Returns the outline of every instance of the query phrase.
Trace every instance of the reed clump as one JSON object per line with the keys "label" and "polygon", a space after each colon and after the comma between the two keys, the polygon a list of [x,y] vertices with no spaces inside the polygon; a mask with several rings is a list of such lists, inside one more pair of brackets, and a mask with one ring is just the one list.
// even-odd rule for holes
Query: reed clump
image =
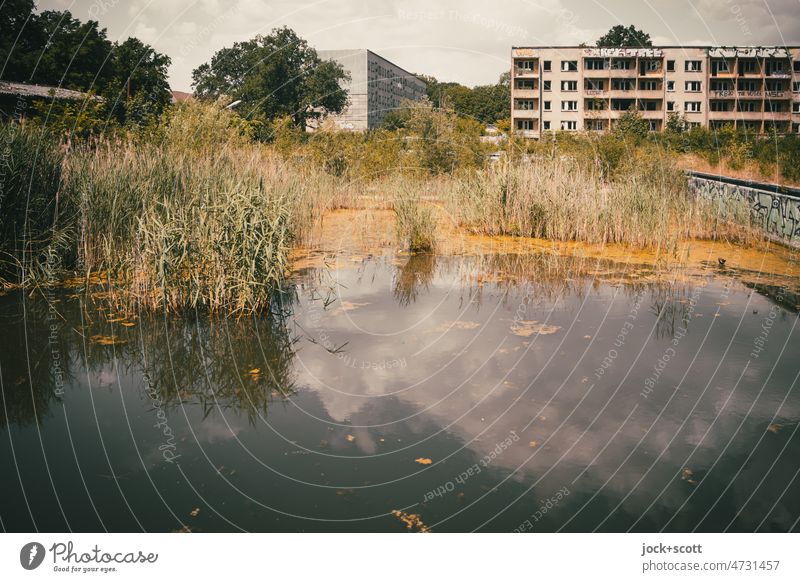
{"label": "reed clump", "polygon": [[715,212],[711,203],[695,198],[689,193],[685,176],[667,161],[660,160],[634,165],[614,180],[605,180],[589,166],[568,158],[542,158],[523,163],[499,163],[483,172],[471,172],[453,178],[447,194],[447,205],[451,214],[460,225],[476,233],[494,235],[509,235],[594,243],[619,243],[639,247],[658,247],[671,246],[688,237],[748,240],[753,236],[748,213],[732,206],[723,213]]}
{"label": "reed clump", "polygon": [[105,270],[132,302],[147,309],[201,309],[210,311],[241,312],[259,311],[267,307],[288,269],[290,246],[306,232],[317,214],[314,206],[336,196],[325,188],[327,178],[301,171],[266,147],[252,144],[234,116],[197,105],[175,114],[158,137],[146,140],[108,141],[85,145],[70,153],[67,186],[69,199],[81,210],[77,244],[81,261],[87,271]]}
{"label": "reed clump", "polygon": [[398,238],[411,252],[418,253],[432,252],[435,248],[437,223],[435,206],[429,201],[425,200],[424,192],[429,184],[415,181],[410,181],[398,184],[393,201],[393,208],[395,215],[396,230]]}

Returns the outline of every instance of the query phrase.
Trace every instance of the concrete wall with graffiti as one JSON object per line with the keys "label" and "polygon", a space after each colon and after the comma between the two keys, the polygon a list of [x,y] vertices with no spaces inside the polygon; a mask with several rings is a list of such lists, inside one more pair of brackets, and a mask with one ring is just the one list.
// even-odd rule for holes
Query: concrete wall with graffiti
{"label": "concrete wall with graffiti", "polygon": [[759,225],[771,236],[796,248],[800,248],[800,197],[794,194],[786,194],[739,182],[729,182],[696,174],[688,174],[689,190],[697,195],[704,196],[724,204],[728,201],[743,201],[749,206],[754,222]]}

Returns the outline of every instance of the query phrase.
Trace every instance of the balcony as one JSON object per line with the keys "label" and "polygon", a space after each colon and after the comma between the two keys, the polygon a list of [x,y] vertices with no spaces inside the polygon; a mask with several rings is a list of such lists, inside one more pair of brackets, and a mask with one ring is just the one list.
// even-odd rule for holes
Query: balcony
{"label": "balcony", "polygon": [[642,118],[648,120],[660,120],[664,118],[664,111],[660,109],[658,110],[638,110]]}
{"label": "balcony", "polygon": [[765,111],[763,115],[764,120],[768,121],[773,120],[784,121],[790,118],[792,114],[790,110],[777,112]]}
{"label": "balcony", "polygon": [[538,77],[538,69],[513,68],[514,78],[533,78]]}
{"label": "balcony", "polygon": [[605,98],[609,96],[609,91],[604,89],[584,89],[584,96],[588,98]]}
{"label": "balcony", "polygon": [[728,111],[708,111],[709,120],[716,120],[723,121],[728,120],[732,121],[739,120],[761,120],[761,112],[750,112]]}
{"label": "balcony", "polygon": [[664,94],[663,90],[655,89],[657,90],[636,90],[636,97],[642,99],[663,99]]}
{"label": "balcony", "polygon": [[635,78],[638,76],[638,72],[635,68],[629,69],[615,69],[611,68],[613,69],[609,69],[609,74],[611,78]]}
{"label": "balcony", "polygon": [[513,109],[513,116],[516,120],[518,118],[521,119],[525,119],[538,118],[539,114],[538,108],[534,109]]}
{"label": "balcony", "polygon": [[737,99],[737,92],[731,88],[727,90],[715,90],[710,92],[709,97],[712,99]]}
{"label": "balcony", "polygon": [[537,98],[539,93],[537,89],[514,89],[512,92],[512,96],[516,99],[522,99],[529,98],[527,99]]}

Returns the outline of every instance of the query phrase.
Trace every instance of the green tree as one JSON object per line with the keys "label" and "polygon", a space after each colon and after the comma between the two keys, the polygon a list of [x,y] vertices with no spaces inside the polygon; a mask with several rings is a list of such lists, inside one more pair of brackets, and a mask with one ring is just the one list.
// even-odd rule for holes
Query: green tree
{"label": "green tree", "polygon": [[132,37],[114,47],[112,55],[113,77],[103,92],[104,96],[110,101],[114,117],[121,123],[143,123],[157,119],[171,100],[171,91],[167,80],[168,68],[171,62],[168,56],[158,53],[150,46]]}
{"label": "green tree", "polygon": [[622,114],[614,125],[614,134],[621,139],[629,139],[640,140],[645,138],[649,132],[649,122],[643,118],[639,111],[631,109]]}
{"label": "green tree", "polygon": [[685,116],[675,111],[669,113],[665,128],[667,132],[674,134],[684,133],[688,127],[688,123]]}
{"label": "green tree", "polygon": [[30,77],[33,60],[33,49],[31,41],[31,18],[34,14],[35,6],[34,0],[5,0],[0,2],[0,55],[0,79],[9,80],[24,80]]}
{"label": "green tree", "polygon": [[633,25],[626,27],[622,25],[616,25],[610,29],[607,33],[598,39],[596,45],[600,47],[652,47],[652,42],[649,34],[638,29]]}
{"label": "green tree", "polygon": [[106,30],[99,28],[98,22],[90,20],[85,23],[72,17],[70,11],[44,11],[36,17],[29,33],[30,39],[36,48],[36,61],[35,68],[32,72],[31,81],[45,85],[60,85],[67,88],[85,91],[94,90],[101,92],[107,85],[113,74],[112,66],[109,61],[113,45],[106,37]]}
{"label": "green tree", "polygon": [[258,36],[248,41],[238,42],[215,53],[210,61],[193,70],[193,86],[198,97],[216,99],[224,96],[242,102],[238,109],[242,114],[268,122],[288,115],[298,127],[304,127],[310,120],[318,120],[329,113],[341,113],[347,104],[347,93],[341,86],[341,82],[350,78],[341,66],[332,61],[322,61],[312,47],[288,27],[274,29],[268,36]]}

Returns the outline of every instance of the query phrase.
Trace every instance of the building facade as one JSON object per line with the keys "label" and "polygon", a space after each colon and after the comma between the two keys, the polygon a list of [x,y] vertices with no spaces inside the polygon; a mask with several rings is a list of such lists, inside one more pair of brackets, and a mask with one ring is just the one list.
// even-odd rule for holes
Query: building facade
{"label": "building facade", "polygon": [[603,131],[613,128],[615,121],[626,111],[636,108],[649,123],[651,131],[662,131],[671,113],[683,114],[690,125],[711,128],[733,126],[761,134],[775,130],[781,133],[800,132],[800,47],[662,47],[640,48],[554,47],[514,47],[512,51],[512,126],[517,133],[537,139],[546,131]]}
{"label": "building facade", "polygon": [[349,105],[343,113],[330,116],[341,129],[362,130],[373,129],[379,126],[388,112],[400,107],[404,100],[419,100],[426,96],[426,83],[407,71],[367,49],[353,50],[317,50],[320,59],[333,60],[340,64],[351,76],[351,80],[343,85],[349,96]]}

